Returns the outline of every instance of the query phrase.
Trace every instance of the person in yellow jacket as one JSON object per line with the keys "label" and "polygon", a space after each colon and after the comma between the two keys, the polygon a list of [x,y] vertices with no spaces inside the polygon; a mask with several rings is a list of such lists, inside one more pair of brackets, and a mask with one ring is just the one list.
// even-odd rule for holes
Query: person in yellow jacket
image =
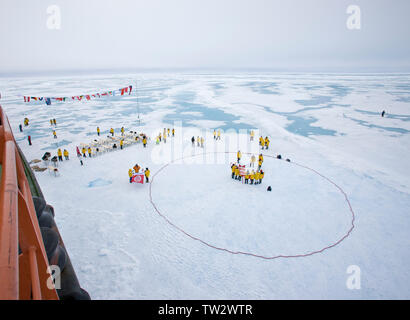
{"label": "person in yellow jacket", "polygon": [[164,143],[166,143],[167,138],[165,133],[164,131],[163,138]]}
{"label": "person in yellow jacket", "polygon": [[82,149],[83,158],[84,157],[86,157],[86,150],[84,146]]}
{"label": "person in yellow jacket", "polygon": [[253,184],[254,183],[255,173],[253,169],[250,175],[250,184]]}
{"label": "person in yellow jacket", "polygon": [[264,142],[265,140],[265,144],[266,150],[268,150],[270,142],[270,141],[266,135]]}
{"label": "person in yellow jacket", "polygon": [[214,140],[216,140],[216,136],[217,134],[215,128],[213,134]]}
{"label": "person in yellow jacket", "polygon": [[250,141],[253,141],[254,139],[254,132],[255,131],[251,130],[250,135]]}
{"label": "person in yellow jacket", "polygon": [[220,140],[221,138],[221,133],[220,129],[218,129],[217,136],[217,140]]}
{"label": "person in yellow jacket", "polygon": [[260,159],[258,162],[258,170],[260,170],[262,166],[262,162],[263,163]]}
{"label": "person in yellow jacket", "polygon": [[254,154],[253,156],[252,154],[251,159],[250,167],[254,167],[255,166],[256,158]]}
{"label": "person in yellow jacket", "polygon": [[120,149],[122,150],[123,149],[123,145],[124,141],[122,138],[120,141]]}
{"label": "person in yellow jacket", "polygon": [[101,128],[97,127],[97,135],[100,136],[100,129]]}
{"label": "person in yellow jacket", "polygon": [[242,155],[240,151],[240,149],[237,153],[237,162],[240,163],[240,160]]}
{"label": "person in yellow jacket", "polygon": [[158,145],[160,143],[159,136],[157,136],[156,139],[156,144]]}
{"label": "person in yellow jacket", "polygon": [[125,131],[124,127],[121,127],[121,135],[124,135],[124,131]]}
{"label": "person in yellow jacket", "polygon": [[202,137],[200,138],[201,144],[201,148],[204,148],[204,138]]}
{"label": "person in yellow jacket", "polygon": [[235,166],[235,180],[241,180],[240,171],[239,172],[239,167]]}
{"label": "person in yellow jacket", "polygon": [[172,135],[174,138],[175,133],[175,129],[173,127],[172,131]]}
{"label": "person in yellow jacket", "polygon": [[57,152],[58,158],[59,161],[63,161],[62,154],[62,152],[60,148],[59,148]]}
{"label": "person in yellow jacket", "polygon": [[263,164],[264,159],[262,154],[260,154],[258,158],[258,160],[262,162]]}
{"label": "person in yellow jacket", "polygon": [[149,182],[150,171],[147,167],[144,173],[146,178],[146,183],[150,183]]}
{"label": "person in yellow jacket", "polygon": [[262,138],[261,143],[262,150],[264,150],[265,144],[265,140],[266,139]]}
{"label": "person in yellow jacket", "polygon": [[264,145],[264,140],[262,136],[260,136],[259,141],[259,145],[262,146]]}
{"label": "person in yellow jacket", "polygon": [[88,147],[88,152],[90,159],[92,156],[92,152],[91,147]]}
{"label": "person in yellow jacket", "polygon": [[63,154],[66,160],[69,160],[69,154],[67,150],[65,149],[64,148]]}
{"label": "person in yellow jacket", "polygon": [[248,170],[245,175],[245,185],[246,183],[247,185],[250,178],[250,174]]}
{"label": "person in yellow jacket", "polygon": [[114,130],[112,127],[110,130],[111,135],[114,136]]}
{"label": "person in yellow jacket", "polygon": [[57,135],[55,130],[53,130],[53,133],[54,139],[57,139]]}
{"label": "person in yellow jacket", "polygon": [[167,132],[169,138],[170,135],[170,128],[167,128]]}
{"label": "person in yellow jacket", "polygon": [[132,183],[133,171],[134,170],[130,169],[129,168],[128,173],[130,179],[130,183]]}
{"label": "person in yellow jacket", "polygon": [[261,169],[260,171],[259,180],[259,184],[263,183],[262,182],[263,177],[264,179],[264,173]]}
{"label": "person in yellow jacket", "polygon": [[236,178],[235,177],[236,164],[235,166],[235,164],[232,164],[231,168],[232,172],[232,179]]}
{"label": "person in yellow jacket", "polygon": [[254,176],[255,182],[254,184],[257,185],[255,184],[259,184],[260,174],[260,173],[261,172],[257,171]]}
{"label": "person in yellow jacket", "polygon": [[147,143],[147,138],[145,135],[143,138],[143,142],[142,140],[144,148],[146,147]]}

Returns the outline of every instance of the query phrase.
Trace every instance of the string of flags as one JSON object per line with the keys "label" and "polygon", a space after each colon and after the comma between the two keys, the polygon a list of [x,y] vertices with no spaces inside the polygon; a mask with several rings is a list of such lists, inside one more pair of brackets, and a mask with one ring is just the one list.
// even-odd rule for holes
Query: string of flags
{"label": "string of flags", "polygon": [[124,96],[127,92],[129,96],[130,95],[132,90],[132,85],[126,87],[115,90],[99,93],[82,95],[67,97],[39,97],[23,96],[24,98],[24,102],[40,102],[44,101],[47,105],[51,105],[52,101],[61,102],[76,100],[80,101],[85,100],[92,100],[90,99],[105,97],[119,95]]}

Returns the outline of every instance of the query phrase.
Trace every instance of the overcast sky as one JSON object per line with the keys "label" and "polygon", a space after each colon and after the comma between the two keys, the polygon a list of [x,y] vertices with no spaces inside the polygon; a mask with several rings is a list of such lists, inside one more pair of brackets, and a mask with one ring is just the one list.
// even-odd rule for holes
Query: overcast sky
{"label": "overcast sky", "polygon": [[[47,71],[54,70],[130,69],[143,68],[206,68],[210,69],[255,68],[300,71],[397,71],[410,72],[410,0],[202,0],[0,0],[0,73]],[[347,17],[346,8],[353,3],[361,7],[361,30],[349,30],[346,25]],[[57,5],[61,10],[61,28],[56,30],[47,29],[47,8],[51,5]]]}

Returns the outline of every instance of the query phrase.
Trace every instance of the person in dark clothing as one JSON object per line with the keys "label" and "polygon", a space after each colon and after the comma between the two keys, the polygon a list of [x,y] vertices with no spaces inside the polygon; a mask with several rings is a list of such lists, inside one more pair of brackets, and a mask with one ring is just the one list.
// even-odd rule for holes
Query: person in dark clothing
{"label": "person in dark clothing", "polygon": [[23,124],[19,124],[19,128],[20,132],[23,132],[22,125]]}
{"label": "person in dark clothing", "polygon": [[383,110],[381,116],[384,117],[386,112]]}
{"label": "person in dark clothing", "polygon": [[28,137],[28,141],[30,146],[32,145],[31,138],[30,134]]}
{"label": "person in dark clothing", "polygon": [[195,146],[195,140],[194,135],[191,140],[192,144],[192,146]]}

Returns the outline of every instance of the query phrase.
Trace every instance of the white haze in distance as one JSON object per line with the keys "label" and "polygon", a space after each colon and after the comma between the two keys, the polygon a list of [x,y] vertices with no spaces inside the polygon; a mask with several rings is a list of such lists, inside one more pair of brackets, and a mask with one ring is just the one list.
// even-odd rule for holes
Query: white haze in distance
{"label": "white haze in distance", "polygon": [[[410,72],[410,1],[406,0],[237,0],[133,0],[0,0],[0,73],[72,70],[122,69],[127,70],[142,68],[246,69],[257,68],[262,70],[374,72],[383,71]],[[361,30],[350,30],[345,26],[349,15],[346,11],[351,4],[361,7]],[[55,4],[61,9],[61,29],[47,29],[47,8]]]}

